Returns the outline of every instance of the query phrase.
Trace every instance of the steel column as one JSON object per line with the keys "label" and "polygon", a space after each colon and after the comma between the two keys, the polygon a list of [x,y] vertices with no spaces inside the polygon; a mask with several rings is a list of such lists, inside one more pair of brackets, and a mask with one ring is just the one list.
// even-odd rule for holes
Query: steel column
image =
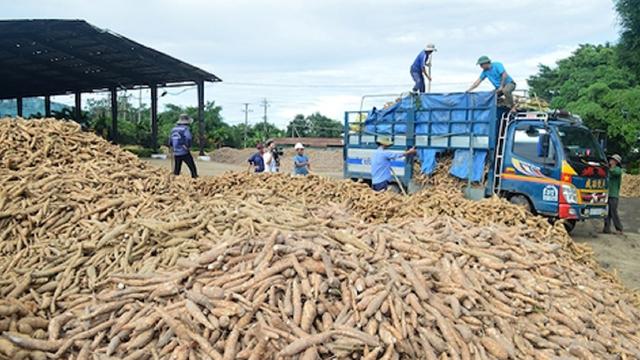
{"label": "steel column", "polygon": [[199,156],[205,156],[204,150],[205,144],[205,134],[204,111],[204,81],[200,79],[197,83],[198,110],[198,116],[200,139],[200,151]]}
{"label": "steel column", "polygon": [[158,104],[157,85],[154,84],[150,86],[151,100],[151,145],[153,150],[157,153],[158,147]]}
{"label": "steel column", "polygon": [[75,95],[75,109],[74,120],[78,122],[82,121],[81,120],[81,92],[76,92]]}
{"label": "steel column", "polygon": [[51,117],[51,97],[48,95],[47,94],[44,98],[44,105],[45,117]]}
{"label": "steel column", "polygon": [[18,97],[17,99],[16,97],[16,108],[17,106],[16,112],[18,117],[22,117],[23,115],[23,99],[22,97]]}
{"label": "steel column", "polygon": [[118,144],[118,128],[117,124],[118,120],[118,110],[117,89],[115,88],[110,88],[111,106],[111,121],[112,119],[111,128],[111,140],[114,144]]}

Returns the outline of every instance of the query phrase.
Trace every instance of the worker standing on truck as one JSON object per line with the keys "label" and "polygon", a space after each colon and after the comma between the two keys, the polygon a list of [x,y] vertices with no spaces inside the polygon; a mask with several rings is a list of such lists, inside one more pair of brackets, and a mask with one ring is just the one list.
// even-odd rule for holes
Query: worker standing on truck
{"label": "worker standing on truck", "polygon": [[470,92],[479,86],[482,81],[487,77],[496,89],[496,92],[498,96],[504,95],[505,99],[505,106],[512,109],[514,105],[513,95],[516,85],[512,78],[509,76],[502,63],[498,62],[492,62],[488,56],[482,56],[478,59],[477,63],[483,70],[478,78],[466,92]]}
{"label": "worker standing on truck", "polygon": [[191,173],[192,178],[198,178],[195,162],[190,152],[193,137],[190,131],[189,126],[193,123],[193,119],[186,114],[181,114],[175,126],[171,131],[169,141],[170,146],[172,150],[172,155],[174,158],[174,175],[179,175],[181,171],[182,162],[186,163]]}
{"label": "worker standing on truck", "polygon": [[611,223],[612,221],[618,233],[623,235],[623,227],[618,213],[619,195],[622,177],[622,169],[620,166],[622,159],[620,155],[614,154],[609,161],[608,196],[608,214],[605,221],[603,233],[611,233]]}
{"label": "worker standing on truck", "polygon": [[413,92],[425,93],[425,80],[422,74],[431,82],[431,75],[429,70],[430,60],[431,55],[436,49],[433,44],[427,44],[424,50],[423,50],[418,54],[410,68],[410,73],[415,83],[413,88]]}
{"label": "worker standing on truck", "polygon": [[391,161],[397,159],[413,155],[416,153],[415,147],[408,150],[401,154],[393,153],[385,150],[393,144],[391,140],[387,137],[378,137],[376,142],[378,146],[377,150],[374,153],[371,160],[371,169],[372,187],[374,191],[386,191],[393,178],[392,177]]}

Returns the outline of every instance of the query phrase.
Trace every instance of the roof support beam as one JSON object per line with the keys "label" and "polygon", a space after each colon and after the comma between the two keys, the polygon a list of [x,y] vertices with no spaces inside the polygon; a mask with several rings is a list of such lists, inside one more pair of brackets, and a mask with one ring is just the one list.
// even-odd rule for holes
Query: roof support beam
{"label": "roof support beam", "polygon": [[198,80],[197,83],[198,110],[199,134],[199,146],[200,150],[199,155],[203,156],[205,155],[204,151],[205,143],[205,134],[204,111],[204,80]]}
{"label": "roof support beam", "polygon": [[16,112],[18,117],[22,117],[23,115],[23,99],[22,97],[18,97],[17,99],[16,97],[16,105],[17,107]]}
{"label": "roof support beam", "polygon": [[81,122],[81,110],[82,112],[81,105],[81,92],[75,92],[75,103],[74,120],[78,122]]}
{"label": "roof support beam", "polygon": [[158,152],[158,102],[157,85],[150,85],[151,101],[151,110],[150,108],[151,116],[151,145],[154,152]]}
{"label": "roof support beam", "polygon": [[117,89],[114,87],[110,89],[111,111],[111,139],[112,143],[117,144],[118,142],[118,110]]}
{"label": "roof support beam", "polygon": [[45,117],[51,117],[51,97],[48,95],[47,94],[44,98],[44,105]]}

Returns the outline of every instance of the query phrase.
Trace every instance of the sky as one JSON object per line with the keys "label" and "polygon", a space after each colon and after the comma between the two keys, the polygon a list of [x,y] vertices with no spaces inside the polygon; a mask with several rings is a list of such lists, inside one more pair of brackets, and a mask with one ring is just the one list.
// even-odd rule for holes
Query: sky
{"label": "sky", "polygon": [[[410,90],[413,84],[409,72],[410,64],[427,43],[434,43],[438,49],[433,58],[433,92],[465,91],[481,72],[475,63],[479,56],[487,55],[495,61],[502,62],[521,90],[526,88],[526,79],[536,73],[538,64],[553,65],[556,61],[569,55],[579,44],[615,42],[619,33],[611,0],[515,0],[500,2],[493,0],[377,0],[252,0],[159,0],[155,1],[93,0],[0,0],[0,19],[58,18],[65,19],[83,19],[100,28],[105,28],[216,74],[223,82],[205,86],[205,100],[221,105],[224,120],[231,124],[244,122],[243,103],[249,103],[249,124],[263,121],[264,109],[261,104],[266,98],[268,121],[282,128],[298,113],[308,115],[316,111],[341,121],[344,110],[360,110],[362,95],[399,94]],[[196,105],[196,88],[172,89],[160,100],[160,104]],[[393,97],[367,98],[362,107],[369,108]],[[72,96],[60,96],[53,100],[73,104]],[[149,92],[142,92],[142,102],[149,103]],[[480,90],[490,90],[491,86],[485,81]],[[133,97],[139,97],[139,91],[132,91]]]}

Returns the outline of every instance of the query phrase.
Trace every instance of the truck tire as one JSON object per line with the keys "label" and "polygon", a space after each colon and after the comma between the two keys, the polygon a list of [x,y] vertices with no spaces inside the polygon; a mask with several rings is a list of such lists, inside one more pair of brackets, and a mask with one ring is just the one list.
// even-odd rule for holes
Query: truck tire
{"label": "truck tire", "polygon": [[517,205],[522,206],[529,212],[533,214],[532,207],[530,202],[526,196],[522,195],[514,195],[509,198],[509,201],[513,204]]}
{"label": "truck tire", "polygon": [[564,219],[563,224],[567,232],[568,233],[570,234],[574,229],[576,225],[577,221],[575,220],[565,220]]}

